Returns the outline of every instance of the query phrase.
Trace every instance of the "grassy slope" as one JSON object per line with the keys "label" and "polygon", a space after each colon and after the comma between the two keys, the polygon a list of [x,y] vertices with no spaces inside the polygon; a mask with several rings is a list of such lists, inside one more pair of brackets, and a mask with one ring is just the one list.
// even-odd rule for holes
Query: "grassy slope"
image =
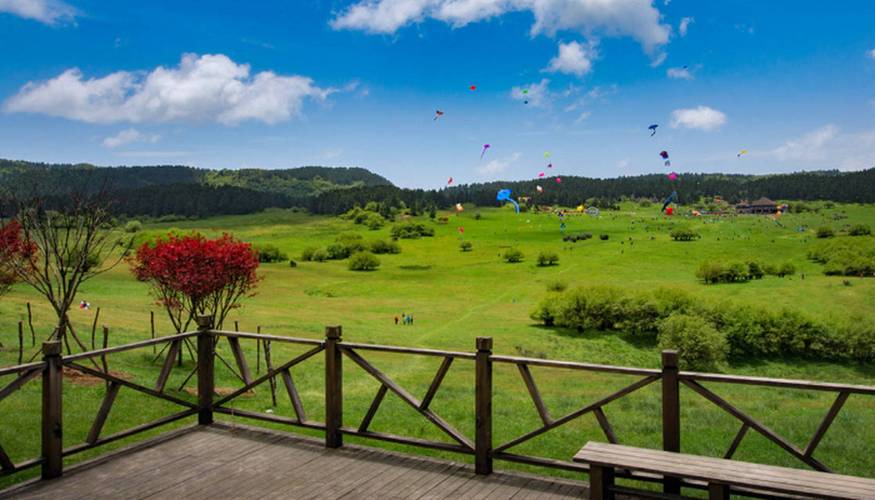
{"label": "grassy slope", "polygon": [[[842,286],[842,278],[822,276],[818,265],[805,260],[807,246],[814,241],[813,231],[799,232],[796,227],[831,224],[827,214],[784,215],[782,229],[769,218],[752,217],[718,220],[655,217],[656,210],[627,206],[618,214],[568,217],[568,232],[587,231],[610,234],[609,241],[591,240],[575,244],[562,243],[555,216],[512,213],[498,209],[479,210],[483,220],[474,220],[474,208],[437,227],[437,237],[402,241],[403,254],[380,257],[384,265],[375,273],[352,273],[340,262],[265,265],[259,293],[234,316],[247,331],[260,324],[265,332],[319,338],[326,324],[342,324],[345,340],[471,351],[477,336],[493,336],[497,353],[648,367],[658,367],[658,352],[653,345],[625,337],[592,332],[582,336],[539,328],[527,316],[532,307],[545,293],[545,283],[557,278],[575,284],[610,283],[632,288],[681,287],[708,300],[728,300],[798,308],[825,319],[855,314],[870,319],[875,311],[875,280],[851,279],[853,287]],[[338,219],[316,218],[285,211],[174,224],[181,229],[196,229],[212,236],[229,231],[248,242],[276,244],[295,258],[307,246],[329,244],[340,232],[359,232],[367,238],[388,237],[388,228],[371,232]],[[148,335],[148,310],[155,310],[161,332],[170,327],[141,285],[122,266],[84,286],[80,296],[102,310],[100,323],[112,327],[112,345],[143,339]],[[831,402],[831,395],[711,385],[717,391],[803,448]],[[875,417],[875,398],[852,397],[815,455],[840,472],[873,476],[875,437],[866,432]],[[630,378],[533,368],[552,416],[561,416],[634,380]],[[684,451],[722,455],[740,424],[690,391],[683,391]],[[38,383],[32,383],[0,404],[0,442],[16,461],[38,454]],[[605,408],[622,443],[656,447],[660,445],[659,390],[654,384]],[[496,366],[495,442],[504,442],[539,426],[538,417],[514,366]],[[875,367],[788,359],[772,359],[733,364],[731,373],[875,384]],[[693,273],[701,261],[711,258],[793,261],[806,278],[770,278],[739,285],[705,286],[697,283]],[[473,436],[473,371],[470,363],[459,361],[453,367],[431,407],[469,436]],[[588,439],[603,439],[594,417],[588,415],[510,451],[567,459]],[[424,394],[440,360],[366,353],[366,357],[419,397]],[[102,398],[103,387],[68,386],[65,398],[66,443],[82,440]],[[46,335],[51,313],[32,292],[20,286],[0,302],[0,343],[15,346],[15,324],[23,315],[25,301],[33,302],[39,335]],[[371,428],[399,434],[444,439],[428,422],[389,394]],[[122,390],[104,434],[165,414],[170,407]],[[347,361],[345,378],[346,422],[357,426],[379,385]],[[321,419],[322,383],[321,358],[293,370],[312,419]],[[739,449],[737,458],[799,467],[799,463],[752,432]],[[147,352],[112,357],[109,365],[150,386],[158,371]],[[686,243],[672,242],[667,234],[673,224],[690,224],[703,234],[701,241]],[[560,266],[540,269],[533,264],[538,250],[550,248],[560,253]],[[270,407],[267,389],[240,401],[241,407],[262,411]],[[842,224],[872,220],[873,207],[843,206],[849,217]],[[504,264],[497,255],[509,246],[518,246],[528,256],[523,264]],[[70,315],[80,330],[86,330],[95,313],[76,310]],[[273,358],[280,363],[303,349],[276,345]],[[459,225],[474,246],[472,253],[458,252]],[[395,327],[392,316],[413,313],[415,326]],[[187,359],[185,369],[176,370],[169,386],[178,387],[191,365]],[[233,386],[236,382],[226,370],[220,369],[218,386]],[[288,399],[280,392],[277,414],[290,415]],[[14,363],[16,356],[8,350],[0,354],[0,364]],[[165,231],[165,226],[150,226],[148,231]]]}

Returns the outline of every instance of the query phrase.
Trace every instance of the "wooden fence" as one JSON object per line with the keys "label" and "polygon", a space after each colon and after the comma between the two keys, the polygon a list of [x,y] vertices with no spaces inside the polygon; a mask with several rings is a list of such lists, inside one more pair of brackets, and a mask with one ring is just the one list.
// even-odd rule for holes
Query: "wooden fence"
{"label": "wooden fence", "polygon": [[[0,445],[0,477],[40,465],[43,478],[59,477],[66,457],[197,414],[199,425],[212,424],[215,412],[251,419],[324,431],[326,447],[341,448],[345,435],[472,455],[477,474],[491,474],[495,459],[573,471],[588,472],[588,466],[561,460],[514,453],[510,449],[587,414],[593,414],[609,443],[619,442],[603,409],[607,405],[658,381],[662,386],[661,415],[663,450],[678,452],[681,446],[680,385],[685,385],[739,421],[741,426],[724,457],[731,458],[749,430],[754,430],[815,470],[831,471],[813,454],[850,395],[875,395],[875,387],[679,371],[676,351],[662,352],[662,369],[648,369],[497,355],[492,353],[492,338],[477,337],[475,353],[343,342],[341,327],[327,327],[325,340],[317,340],[212,329],[210,317],[199,317],[199,330],[62,357],[60,342],[46,342],[43,346],[43,361],[0,369],[0,376],[16,375],[13,381],[0,389],[0,401],[33,379],[42,378],[42,456],[14,464]],[[707,388],[701,382],[712,382],[836,393],[836,399],[803,450]],[[566,370],[637,376],[636,382],[558,418],[549,413],[530,369],[533,365]],[[493,443],[493,367],[497,362],[516,366],[541,420],[540,426],[505,443]],[[62,393],[62,373],[66,368],[106,380],[107,390],[85,442],[63,448]],[[472,363],[475,375],[475,436],[466,436],[443,419],[431,405],[453,363]],[[117,395],[122,387],[183,407],[177,413],[104,437],[101,432]],[[438,357],[443,359],[421,401],[366,359],[367,352]],[[390,391],[451,439],[449,443],[374,431],[369,428],[385,397]],[[112,375],[106,368],[106,355],[150,347],[165,343],[165,357],[154,387],[147,387]],[[290,369],[325,351],[325,422],[309,420]],[[343,421],[343,369],[344,357],[381,384],[362,421],[352,425]],[[227,404],[265,382],[274,384],[279,377],[295,414],[294,418],[230,408]],[[182,348],[195,341],[196,370],[198,397],[196,404],[165,393],[164,387]],[[243,386],[222,398],[215,395],[214,373],[216,358],[231,367],[215,350],[220,339],[227,339]],[[265,352],[267,365],[265,374],[253,379],[240,341],[256,341]],[[271,343],[286,343],[310,346],[309,350],[277,365],[269,356]],[[673,479],[656,476],[624,474],[635,479],[662,482],[667,493],[678,493],[682,483]],[[88,360],[94,367],[80,362]]]}

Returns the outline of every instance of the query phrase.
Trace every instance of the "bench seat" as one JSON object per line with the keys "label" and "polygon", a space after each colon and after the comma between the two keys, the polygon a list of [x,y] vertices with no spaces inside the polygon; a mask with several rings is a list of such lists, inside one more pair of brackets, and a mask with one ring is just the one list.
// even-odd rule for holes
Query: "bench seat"
{"label": "bench seat", "polygon": [[703,482],[708,484],[712,499],[728,498],[730,490],[742,490],[746,496],[758,491],[765,495],[786,494],[805,497],[831,499],[875,499],[875,479],[788,468],[738,461],[596,442],[588,442],[575,456],[573,461],[590,464],[591,499],[613,499],[613,482],[615,469],[657,474],[662,476]]}

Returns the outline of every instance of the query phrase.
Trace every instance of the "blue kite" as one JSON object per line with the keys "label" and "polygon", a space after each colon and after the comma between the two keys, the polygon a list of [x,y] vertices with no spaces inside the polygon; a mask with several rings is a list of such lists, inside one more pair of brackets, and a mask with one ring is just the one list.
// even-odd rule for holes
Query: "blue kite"
{"label": "blue kite", "polygon": [[676,201],[678,196],[676,191],[672,191],[672,193],[665,199],[663,203],[662,209],[663,213],[666,209],[671,203]]}
{"label": "blue kite", "polygon": [[520,213],[520,208],[518,203],[510,197],[511,195],[511,189],[503,189],[498,191],[496,198],[497,201],[506,201],[511,203],[515,206],[516,213]]}
{"label": "blue kite", "polygon": [[656,133],[656,129],[657,129],[659,125],[657,124],[652,124],[647,128],[652,131],[650,136],[653,137]]}

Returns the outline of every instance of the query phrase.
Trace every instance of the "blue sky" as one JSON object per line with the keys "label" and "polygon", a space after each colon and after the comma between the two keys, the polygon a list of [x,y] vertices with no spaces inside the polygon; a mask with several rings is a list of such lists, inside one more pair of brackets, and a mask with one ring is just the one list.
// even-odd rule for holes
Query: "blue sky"
{"label": "blue sky", "polygon": [[[667,150],[676,171],[764,173],[833,168],[848,170],[875,167],[875,3],[867,0],[772,2],[755,1],[637,0],[420,0],[143,2],[80,0],[0,0],[0,157],[52,162],[89,162],[103,165],[184,164],[210,168],[276,168],[306,165],[365,166],[404,187],[442,187],[451,175],[456,183],[537,177],[538,173],[607,177],[666,171],[658,152]],[[658,133],[651,138],[647,126],[658,122]],[[492,146],[480,160],[484,143]],[[446,114],[433,121],[437,108]]]}

